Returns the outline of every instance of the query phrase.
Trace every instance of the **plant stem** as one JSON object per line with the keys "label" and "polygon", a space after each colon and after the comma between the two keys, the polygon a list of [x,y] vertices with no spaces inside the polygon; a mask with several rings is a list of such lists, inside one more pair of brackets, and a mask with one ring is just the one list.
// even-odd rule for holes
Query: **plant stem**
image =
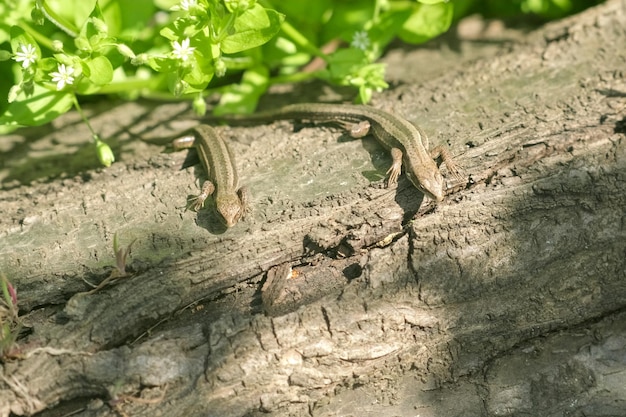
{"label": "plant stem", "polygon": [[281,30],[299,46],[304,50],[309,53],[313,55],[321,58],[325,61],[328,62],[329,57],[313,44],[297,30],[287,22],[285,20],[281,25]]}
{"label": "plant stem", "polygon": [[42,45],[48,49],[53,51],[52,41],[47,37],[43,35],[33,28],[27,23],[21,20],[17,25],[21,28],[35,39],[39,45]]}
{"label": "plant stem", "polygon": [[74,106],[85,124],[86,124],[91,133],[92,139],[94,143],[99,140],[99,137],[84,114],[75,94],[72,94],[72,98]]}
{"label": "plant stem", "polygon": [[305,81],[318,78],[320,73],[319,71],[315,72],[302,72],[285,75],[280,75],[269,79],[269,84],[273,85],[277,84],[281,84]]}
{"label": "plant stem", "polygon": [[153,88],[161,82],[161,77],[155,75],[154,77],[149,79],[135,78],[129,78],[123,81],[117,81],[113,83],[103,86],[98,90],[98,94],[102,94],[123,93],[131,90],[135,90],[147,88]]}

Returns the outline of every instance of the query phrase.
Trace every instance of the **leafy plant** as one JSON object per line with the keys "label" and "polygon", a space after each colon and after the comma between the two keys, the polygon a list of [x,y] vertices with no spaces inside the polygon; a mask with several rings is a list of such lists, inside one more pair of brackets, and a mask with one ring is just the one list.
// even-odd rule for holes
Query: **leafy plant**
{"label": "leafy plant", "polygon": [[[446,31],[454,20],[469,12],[494,10],[498,13],[532,12],[555,16],[575,9],[582,0],[515,0],[510,2],[466,0],[319,0],[314,2],[258,0],[4,0],[0,6],[0,75],[11,82],[0,85],[0,93],[8,98],[7,103],[0,103],[0,135],[19,127],[45,124],[74,107],[83,116],[78,97],[113,94],[126,98],[179,99],[192,100],[195,112],[201,115],[206,112],[205,95],[218,91],[221,98],[215,114],[253,112],[259,98],[272,83],[298,82],[315,78],[357,89],[359,102],[367,103],[375,92],[387,88],[384,65],[376,62],[390,42],[397,38],[412,44],[424,42]],[[84,116],[102,164],[108,166],[115,160],[111,149],[102,141]]]}
{"label": "leafy plant", "polygon": [[97,285],[91,284],[87,280],[83,279],[87,284],[94,288],[85,294],[92,294],[111,284],[121,278],[127,277],[130,275],[126,272],[127,258],[130,254],[132,247],[136,240],[134,238],[125,249],[120,247],[117,232],[113,236],[113,246],[116,262],[115,268],[111,271],[110,275]]}

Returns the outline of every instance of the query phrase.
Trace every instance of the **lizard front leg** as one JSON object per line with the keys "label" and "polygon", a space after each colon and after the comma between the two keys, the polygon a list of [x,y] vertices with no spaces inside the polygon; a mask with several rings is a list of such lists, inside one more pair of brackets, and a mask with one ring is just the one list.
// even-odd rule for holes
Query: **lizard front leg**
{"label": "lizard front leg", "polygon": [[202,186],[201,193],[197,196],[190,199],[188,204],[188,208],[193,208],[194,212],[200,210],[204,205],[205,200],[211,195],[215,192],[216,187],[210,180],[206,180]]}
{"label": "lizard front leg", "polygon": [[[388,176],[387,187],[397,184],[397,180],[401,173],[403,152],[398,148],[392,148],[390,152],[392,159],[392,164],[386,173]],[[341,126],[348,131],[351,137],[356,138],[361,138],[366,136],[370,131],[371,125],[368,120],[364,120],[357,123],[352,123],[340,121]]]}
{"label": "lizard front leg", "polygon": [[442,163],[445,163],[449,171],[454,178],[461,181],[463,177],[457,164],[446,147],[439,145],[430,150],[430,155],[433,160],[437,161],[438,168]]}
{"label": "lizard front leg", "polygon": [[250,211],[250,195],[248,190],[247,187],[243,186],[237,190],[237,194],[239,198],[242,210],[242,213],[241,218],[243,219]]}
{"label": "lizard front leg", "polygon": [[401,173],[403,152],[398,148],[392,148],[390,152],[392,159],[392,164],[386,173],[389,175],[387,183],[387,187],[391,186],[396,184],[398,178]]}

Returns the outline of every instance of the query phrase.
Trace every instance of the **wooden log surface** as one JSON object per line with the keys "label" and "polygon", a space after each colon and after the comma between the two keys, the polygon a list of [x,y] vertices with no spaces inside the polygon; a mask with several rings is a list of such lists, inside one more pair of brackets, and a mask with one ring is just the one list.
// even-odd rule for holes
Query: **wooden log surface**
{"label": "wooden log surface", "polygon": [[[597,360],[603,352],[626,352],[623,313],[626,302],[626,150],[624,132],[626,37],[626,2],[614,0],[562,21],[549,24],[517,41],[506,42],[492,55],[454,66],[454,61],[426,80],[399,83],[372,103],[419,123],[435,144],[447,144],[465,171],[465,183],[450,183],[450,195],[439,206],[424,200],[403,176],[397,189],[385,189],[382,180],[391,159],[373,139],[346,140],[336,128],[279,122],[259,127],[217,127],[235,151],[243,182],[253,193],[252,213],[233,229],[222,231],[212,211],[185,212],[186,196],[197,193],[199,169],[180,169],[186,153],[166,153],[151,140],[172,135],[196,123],[186,106],[140,103],[98,104],[90,108],[90,119],[103,136],[113,138],[120,161],[107,169],[98,169],[84,141],[89,135],[75,114],[66,114],[49,126],[31,129],[3,138],[0,249],[2,270],[16,286],[29,334],[18,342],[19,359],[4,362],[0,376],[0,416],[29,415],[68,401],[83,416],[130,415],[244,416],[270,412],[276,415],[334,415],[338,399],[361,387],[384,393],[386,384],[413,378],[425,392],[489,374],[487,393],[472,396],[485,405],[477,415],[514,415],[540,396],[530,386],[507,381],[501,357],[542,338],[595,322],[607,323],[612,338],[587,339]],[[581,366],[581,359],[564,363],[572,379],[595,381],[553,392],[554,403],[540,404],[546,415],[573,395],[592,397],[615,372],[626,380],[626,361],[616,360],[611,370]],[[115,232],[123,246],[135,239],[128,268],[132,275],[89,295],[86,282],[101,282],[114,266],[112,243]],[[429,64],[420,51],[400,50],[385,57],[392,67],[396,59],[415,71]],[[337,101],[337,93],[315,91],[314,100]],[[619,389],[605,400],[619,406]],[[505,401],[513,386],[519,403]],[[295,93],[275,100],[295,100]]]}

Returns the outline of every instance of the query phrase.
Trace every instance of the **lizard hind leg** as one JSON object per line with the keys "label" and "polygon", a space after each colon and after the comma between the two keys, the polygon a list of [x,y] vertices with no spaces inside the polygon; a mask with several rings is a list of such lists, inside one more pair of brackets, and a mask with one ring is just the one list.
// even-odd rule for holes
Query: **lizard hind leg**
{"label": "lizard hind leg", "polygon": [[350,122],[339,120],[334,121],[341,126],[341,128],[348,132],[351,137],[356,139],[365,137],[369,134],[371,129],[371,125],[369,121],[365,120],[361,121],[357,123],[355,122]]}
{"label": "lizard hind leg", "polygon": [[370,133],[371,125],[369,121],[363,120],[362,122],[356,123],[351,124],[349,130],[350,136],[354,138],[361,138],[366,136]]}

